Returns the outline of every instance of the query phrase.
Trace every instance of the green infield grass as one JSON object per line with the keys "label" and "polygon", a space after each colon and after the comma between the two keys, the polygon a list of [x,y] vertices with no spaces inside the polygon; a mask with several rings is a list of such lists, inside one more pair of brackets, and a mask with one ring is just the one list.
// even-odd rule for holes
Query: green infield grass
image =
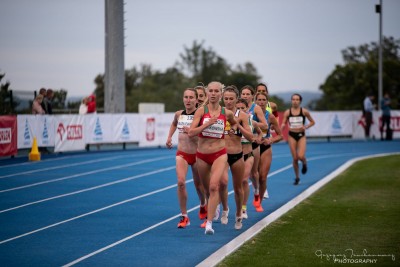
{"label": "green infield grass", "polygon": [[270,225],[219,264],[220,267],[233,266],[347,266],[400,266],[400,155],[395,155],[364,160],[356,163],[344,172],[304,201]]}

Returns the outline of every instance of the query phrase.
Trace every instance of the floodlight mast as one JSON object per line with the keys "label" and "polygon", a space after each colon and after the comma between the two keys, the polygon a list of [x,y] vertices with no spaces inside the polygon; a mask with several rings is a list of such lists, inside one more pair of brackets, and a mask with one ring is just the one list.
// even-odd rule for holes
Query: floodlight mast
{"label": "floodlight mast", "polygon": [[124,60],[124,5],[123,0],[105,0],[105,74],[104,81],[104,113],[125,113],[125,83]]}
{"label": "floodlight mast", "polygon": [[381,102],[383,95],[383,78],[382,73],[383,69],[382,60],[382,10],[383,12],[382,4],[382,0],[380,0],[378,5],[375,6],[375,9],[376,13],[379,13],[379,50],[378,77],[378,108],[380,111],[381,107]]}

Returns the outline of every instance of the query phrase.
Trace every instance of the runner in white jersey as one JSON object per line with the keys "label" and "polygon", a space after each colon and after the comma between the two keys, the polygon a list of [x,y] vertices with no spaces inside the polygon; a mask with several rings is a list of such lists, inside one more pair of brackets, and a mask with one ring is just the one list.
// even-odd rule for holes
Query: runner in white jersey
{"label": "runner in white jersey", "polygon": [[189,165],[191,166],[194,184],[200,201],[200,205],[199,216],[202,221],[207,216],[205,191],[198,174],[196,160],[196,156],[198,137],[188,137],[188,131],[192,123],[196,109],[197,99],[197,91],[191,88],[189,88],[184,90],[183,101],[186,109],[177,111],[171,124],[166,144],[167,148],[172,148],[172,136],[178,128],[178,144],[176,156],[177,191],[181,213],[181,217],[177,228],[184,228],[191,224],[187,212],[187,198],[186,181],[185,183]]}

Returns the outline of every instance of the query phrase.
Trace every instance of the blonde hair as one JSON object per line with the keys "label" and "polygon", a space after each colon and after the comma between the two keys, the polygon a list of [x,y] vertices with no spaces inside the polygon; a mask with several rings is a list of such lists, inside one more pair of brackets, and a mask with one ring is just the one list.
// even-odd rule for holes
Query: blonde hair
{"label": "blonde hair", "polygon": [[35,99],[35,100],[39,101],[43,101],[44,97],[43,95],[39,94],[38,94]]}

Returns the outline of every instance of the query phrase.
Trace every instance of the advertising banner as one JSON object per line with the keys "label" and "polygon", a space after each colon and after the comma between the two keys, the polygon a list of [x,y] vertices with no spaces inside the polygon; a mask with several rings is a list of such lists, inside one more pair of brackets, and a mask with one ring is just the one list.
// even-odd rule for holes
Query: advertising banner
{"label": "advertising banner", "polygon": [[18,141],[17,145],[19,150],[20,149],[31,148],[32,146],[33,138],[35,137],[37,124],[36,123],[36,116],[44,116],[42,115],[18,115],[17,118],[18,137]]}
{"label": "advertising banner", "polygon": [[84,128],[85,130],[84,117],[86,116],[74,115],[62,115],[60,116],[56,116],[54,122],[56,127],[55,140],[55,147],[54,152],[64,151],[68,151],[85,150]]}
{"label": "advertising banner", "polygon": [[17,117],[15,116],[0,116],[0,156],[7,156],[16,155],[18,150],[17,145]]}

